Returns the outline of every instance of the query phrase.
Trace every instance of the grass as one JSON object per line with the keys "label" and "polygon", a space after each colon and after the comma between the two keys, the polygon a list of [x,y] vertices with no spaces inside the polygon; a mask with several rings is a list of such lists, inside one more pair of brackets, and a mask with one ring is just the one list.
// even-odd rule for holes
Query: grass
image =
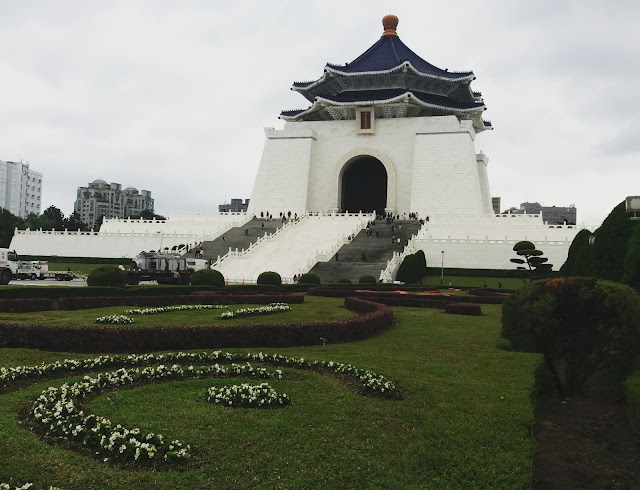
{"label": "grass", "polygon": [[48,266],[50,271],[67,271],[68,267],[72,271],[87,275],[95,268],[107,266],[107,265],[117,267],[117,264],[101,264],[79,263],[53,262],[49,262]]}
{"label": "grass", "polygon": [[[507,278],[485,277],[459,276],[445,276],[442,284],[446,287],[449,283],[451,281],[455,287],[483,287],[486,282],[488,288],[498,288],[500,282],[503,289],[519,289],[525,285],[521,278]],[[440,286],[440,276],[425,276],[423,279],[423,284],[428,285],[435,285]]]}
{"label": "grass", "polygon": [[[286,368],[284,380],[269,382],[278,391],[284,391],[293,399],[290,407],[273,410],[232,409],[211,405],[202,400],[207,387],[246,381],[242,379],[206,379],[150,385],[118,392],[117,397],[98,396],[87,407],[120,423],[158,432],[193,444],[200,467],[191,470],[160,472],[119,469],[46,443],[18,425],[16,411],[46,387],[64,380],[48,381],[0,395],[0,481],[34,482],[41,488],[53,484],[67,489],[92,488],[168,489],[181,488],[438,488],[529,488],[534,447],[530,432],[534,419],[531,401],[535,372],[541,361],[538,355],[510,352],[500,348],[500,305],[484,305],[482,317],[447,315],[437,310],[394,308],[398,326],[371,340],[353,343],[267,350],[290,356],[338,361],[373,370],[394,380],[405,393],[401,402],[359,396],[335,378]],[[0,365],[24,365],[83,355],[51,353],[18,349],[0,349]],[[332,298],[306,298],[314,313],[307,320],[334,313],[341,308]],[[266,317],[270,322],[279,315]]]}
{"label": "grass", "polygon": [[[330,321],[336,321],[353,317],[354,313],[343,307],[344,299],[340,298],[323,298],[311,296],[306,296],[304,304],[290,304],[291,311],[276,314],[251,316],[220,320],[221,312],[235,310],[248,307],[257,307],[265,305],[229,305],[228,310],[222,309],[187,311],[179,311],[148,315],[126,314],[136,322],[126,327],[148,326],[188,325],[192,326],[221,324],[226,325],[248,325],[268,322],[277,324],[301,322],[314,318]],[[144,307],[128,307],[118,306],[74,311],[44,311],[24,313],[0,313],[0,323],[43,324],[61,326],[94,326],[96,317],[111,315],[121,315],[128,309],[144,309]],[[102,325],[117,328],[122,325]]]}

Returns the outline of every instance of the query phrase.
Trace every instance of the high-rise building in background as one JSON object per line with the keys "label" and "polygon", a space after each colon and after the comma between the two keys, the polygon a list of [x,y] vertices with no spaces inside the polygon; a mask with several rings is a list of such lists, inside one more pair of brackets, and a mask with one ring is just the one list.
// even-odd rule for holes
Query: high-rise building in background
{"label": "high-rise building in background", "polygon": [[139,191],[132,187],[122,188],[121,184],[115,183],[108,184],[105,180],[98,179],[90,183],[85,187],[78,187],[74,210],[79,216],[82,221],[90,227],[96,227],[101,217],[110,218],[125,218],[138,215],[144,210],[154,211],[154,201],[151,197],[151,192],[146,190]]}
{"label": "high-rise building in background", "polygon": [[40,214],[41,210],[42,182],[42,174],[31,170],[28,163],[5,161],[0,161],[0,208],[6,209],[16,216],[25,217],[31,213]]}

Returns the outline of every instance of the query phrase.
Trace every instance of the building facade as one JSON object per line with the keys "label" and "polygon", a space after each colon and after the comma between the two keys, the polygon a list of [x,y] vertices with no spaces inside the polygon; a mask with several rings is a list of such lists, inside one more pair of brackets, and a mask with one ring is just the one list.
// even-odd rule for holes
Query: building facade
{"label": "building facade", "polygon": [[93,228],[100,222],[101,217],[108,218],[126,218],[139,215],[144,210],[154,211],[154,201],[151,197],[151,192],[146,190],[139,191],[132,187],[122,188],[121,184],[115,183],[108,183],[103,180],[99,179],[90,183],[85,187],[78,187],[77,192],[77,198],[73,209],[84,223]]}
{"label": "building facade", "polygon": [[577,222],[577,209],[573,204],[565,207],[551,206],[543,206],[536,202],[532,203],[527,202],[521,203],[519,208],[512,207],[503,213],[516,214],[540,214],[543,222],[549,225],[575,225]]}
{"label": "building facade", "polygon": [[41,212],[42,184],[43,178],[41,173],[31,170],[28,163],[5,161],[0,161],[0,207],[6,209],[14,215],[25,218],[29,213],[40,214]]}
{"label": "building facade", "polygon": [[218,205],[219,212],[246,212],[249,205],[250,199],[246,199],[243,204],[243,199],[231,199],[231,202],[228,204],[222,204]]}

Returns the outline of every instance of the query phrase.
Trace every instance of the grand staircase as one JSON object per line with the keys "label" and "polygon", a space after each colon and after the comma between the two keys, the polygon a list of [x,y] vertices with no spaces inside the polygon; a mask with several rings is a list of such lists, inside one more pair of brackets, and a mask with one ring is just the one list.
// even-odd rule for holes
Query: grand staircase
{"label": "grand staircase", "polygon": [[[238,250],[246,249],[254,242],[267,233],[269,234],[273,233],[282,226],[282,221],[278,219],[267,220],[254,219],[239,227],[232,228],[221,236],[214,240],[210,241],[206,241],[202,243],[202,254],[201,258],[209,259],[214,263],[217,259],[219,255],[221,257],[228,253],[230,247],[233,251]],[[193,258],[195,255],[195,247],[194,249],[183,256]]]}
{"label": "grand staircase", "polygon": [[[397,220],[392,224],[388,224],[383,220],[376,220],[374,225],[370,226],[371,236],[367,236],[367,230],[361,230],[350,243],[345,245],[327,262],[318,262],[310,272],[316,273],[323,283],[334,283],[341,279],[349,279],[353,282],[357,282],[362,275],[372,275],[378,280],[381,271],[385,269],[388,261],[393,257],[393,252],[401,252],[407,244],[412,235],[416,234],[420,228],[420,222],[416,220]],[[400,237],[400,245],[396,242]],[[396,238],[392,244],[392,237]]]}

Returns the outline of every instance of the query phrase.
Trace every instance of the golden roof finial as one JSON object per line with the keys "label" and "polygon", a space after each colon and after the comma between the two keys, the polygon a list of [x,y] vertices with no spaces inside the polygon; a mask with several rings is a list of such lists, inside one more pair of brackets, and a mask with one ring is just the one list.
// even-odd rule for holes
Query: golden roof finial
{"label": "golden roof finial", "polygon": [[383,17],[382,22],[384,29],[382,36],[397,36],[396,29],[399,21],[397,16],[390,14]]}

